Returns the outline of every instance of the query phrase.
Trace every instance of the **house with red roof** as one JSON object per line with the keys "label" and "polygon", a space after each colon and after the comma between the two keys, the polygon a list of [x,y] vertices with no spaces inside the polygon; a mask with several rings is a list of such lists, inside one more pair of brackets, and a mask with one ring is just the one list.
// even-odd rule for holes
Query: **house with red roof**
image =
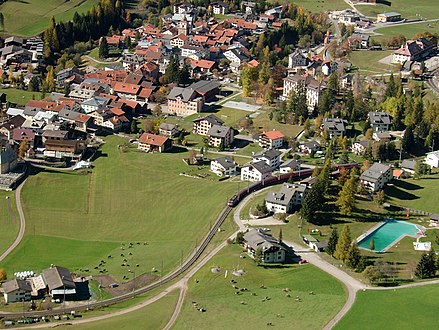
{"label": "house with red roof", "polygon": [[259,135],[259,145],[264,148],[267,149],[277,149],[281,148],[284,142],[285,136],[283,133],[277,130],[274,130],[270,131],[264,132]]}
{"label": "house with red roof", "polygon": [[148,133],[143,133],[140,137],[139,139],[138,150],[146,152],[155,152],[153,151],[163,152],[167,150],[172,148],[172,140],[168,138],[165,136],[156,135]]}

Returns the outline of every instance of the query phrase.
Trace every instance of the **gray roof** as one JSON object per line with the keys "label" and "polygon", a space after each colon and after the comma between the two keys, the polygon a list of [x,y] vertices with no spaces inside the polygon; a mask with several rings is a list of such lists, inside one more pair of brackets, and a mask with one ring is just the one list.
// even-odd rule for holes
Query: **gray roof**
{"label": "gray roof", "polygon": [[267,173],[272,172],[272,169],[266,162],[262,161],[258,161],[260,162],[256,162],[249,165],[256,169],[257,171],[263,174]]}
{"label": "gray roof", "polygon": [[379,163],[374,163],[370,168],[363,172],[359,179],[373,182],[377,181],[383,173],[384,173],[391,168],[390,166],[385,164]]}
{"label": "gray roof", "polygon": [[370,140],[362,140],[354,142],[354,144],[359,144],[364,147],[367,148],[368,146],[372,146],[372,141]]}
{"label": "gray roof", "polygon": [[57,289],[62,287],[69,288],[75,288],[76,286],[71,275],[69,270],[65,268],[57,266],[43,270],[42,274],[47,285],[50,290]]}
{"label": "gray roof", "polygon": [[13,279],[4,283],[3,284],[2,286],[6,294],[11,293],[17,290],[21,290],[31,292],[32,290],[30,283],[24,280],[17,279]]}
{"label": "gray roof", "polygon": [[285,167],[286,168],[295,168],[300,166],[300,164],[297,160],[293,159],[291,159],[286,161],[280,165],[281,168]]}
{"label": "gray roof", "polygon": [[215,125],[219,125],[219,126],[223,124],[225,122],[223,121],[214,115],[213,114],[209,114],[209,115],[193,120],[193,122],[200,122],[204,120],[208,121],[210,124]]}
{"label": "gray roof", "polygon": [[376,124],[391,124],[391,121],[392,117],[389,113],[383,112],[369,112],[368,115],[371,125]]}
{"label": "gray roof", "polygon": [[334,130],[343,132],[346,130],[347,122],[347,121],[340,118],[325,118],[323,121],[323,125],[325,129],[331,130],[334,131]]}
{"label": "gray roof", "polygon": [[202,94],[208,93],[209,92],[215,89],[220,87],[222,85],[218,82],[214,81],[210,81],[200,80],[200,81],[193,83],[188,87]]}
{"label": "gray roof", "polygon": [[320,144],[316,141],[314,140],[310,140],[312,141],[307,141],[300,144],[301,145],[302,145],[310,149],[316,149],[320,148]]}
{"label": "gray roof", "polygon": [[108,104],[110,100],[109,98],[99,97],[100,96],[95,96],[93,97],[88,99],[82,102],[81,105],[97,106],[104,105]]}
{"label": "gray roof", "polygon": [[268,158],[266,159],[272,160],[280,156],[281,154],[281,152],[277,150],[273,149],[268,149],[270,150],[263,151],[258,153],[253,156],[253,158]]}
{"label": "gray roof", "polygon": [[208,136],[209,136],[220,138],[225,138],[231,129],[229,126],[227,126],[213,125],[208,131]]}
{"label": "gray roof", "polygon": [[159,127],[159,129],[170,131],[171,131],[177,127],[177,125],[169,123],[161,123]]}
{"label": "gray roof", "polygon": [[69,119],[74,120],[80,113],[66,109],[62,109],[59,113],[59,117],[65,119]]}
{"label": "gray roof", "polygon": [[24,110],[23,115],[28,116],[32,116],[32,117],[36,115],[40,110],[40,108],[38,108],[26,106]]}
{"label": "gray roof", "polygon": [[54,138],[63,139],[67,136],[68,132],[69,131],[61,130],[47,130],[43,132],[42,136],[46,138]]}
{"label": "gray roof", "polygon": [[401,164],[401,168],[405,169],[414,170],[417,163],[417,161],[413,159],[412,160],[404,159]]}
{"label": "gray roof", "polygon": [[306,185],[297,185],[286,183],[284,183],[278,192],[273,191],[269,191],[266,196],[265,201],[272,203],[277,204],[284,206],[287,206],[293,197],[296,192],[296,191],[300,193],[304,193],[306,189]]}
{"label": "gray roof", "polygon": [[167,98],[170,99],[177,99],[175,98],[180,97],[186,102],[191,101],[197,97],[198,96],[200,96],[198,92],[191,88],[174,87],[169,94]]}
{"label": "gray roof", "polygon": [[253,229],[248,232],[244,234],[244,239],[251,248],[255,250],[261,247],[263,252],[273,247],[280,249],[286,249],[281,245],[279,244],[278,240],[268,233],[259,228],[257,229]]}
{"label": "gray roof", "polygon": [[224,169],[228,169],[236,167],[236,163],[235,162],[231,157],[227,156],[223,156],[216,159],[214,161],[219,163]]}
{"label": "gray roof", "polygon": [[16,36],[13,36],[6,38],[4,42],[6,44],[12,42],[14,42],[22,44],[24,40],[21,38]]}
{"label": "gray roof", "polygon": [[384,13],[378,14],[380,16],[391,17],[395,16],[399,16],[402,15],[398,12],[388,12]]}

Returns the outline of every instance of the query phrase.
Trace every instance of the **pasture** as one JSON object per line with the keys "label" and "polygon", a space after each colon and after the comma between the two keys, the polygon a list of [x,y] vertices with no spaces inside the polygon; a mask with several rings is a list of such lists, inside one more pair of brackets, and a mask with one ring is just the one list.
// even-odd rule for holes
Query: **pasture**
{"label": "pasture", "polygon": [[18,213],[16,209],[15,200],[15,194],[12,192],[8,192],[0,191],[0,226],[1,230],[0,241],[0,254],[2,254],[10,245],[15,239],[19,229],[20,221]]}
{"label": "pasture", "polygon": [[388,12],[397,12],[401,13],[402,18],[411,19],[433,19],[439,17],[439,12],[436,1],[426,0],[420,0],[415,2],[408,0],[391,0],[391,7],[383,4],[371,5],[358,4],[354,6],[364,15],[371,17],[376,18],[377,14]]}
{"label": "pasture", "polygon": [[26,105],[27,102],[32,99],[41,99],[41,93],[37,92],[31,92],[24,90],[13,88],[2,88],[0,91],[1,93],[5,93],[7,96],[7,101],[17,105],[22,106]]}

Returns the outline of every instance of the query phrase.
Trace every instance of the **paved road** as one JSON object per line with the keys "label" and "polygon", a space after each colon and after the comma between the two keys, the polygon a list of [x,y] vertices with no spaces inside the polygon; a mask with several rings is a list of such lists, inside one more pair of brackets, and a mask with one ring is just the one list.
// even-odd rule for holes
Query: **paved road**
{"label": "paved road", "polygon": [[15,193],[15,197],[17,210],[19,214],[20,220],[20,228],[17,236],[13,243],[9,246],[7,250],[0,256],[0,262],[4,260],[20,243],[24,235],[25,231],[25,227],[26,225],[24,213],[22,208],[21,197],[21,190],[27,180],[27,177],[19,186],[16,190]]}

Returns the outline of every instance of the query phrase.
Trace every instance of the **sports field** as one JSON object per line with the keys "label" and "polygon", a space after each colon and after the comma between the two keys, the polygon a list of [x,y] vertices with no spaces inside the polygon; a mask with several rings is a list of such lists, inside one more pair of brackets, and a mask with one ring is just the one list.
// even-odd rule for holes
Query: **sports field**
{"label": "sports field", "polygon": [[15,196],[13,192],[8,192],[0,191],[0,233],[0,254],[2,254],[10,245],[15,239],[19,229],[20,220],[16,209],[15,200]]}
{"label": "sports field", "polygon": [[429,0],[420,0],[416,1],[404,0],[391,0],[391,7],[383,4],[371,5],[356,5],[355,7],[364,15],[376,18],[376,15],[380,13],[391,12],[397,12],[401,13],[402,18],[411,19],[433,19],[439,17],[439,11],[437,6],[437,2]]}
{"label": "sports field", "polygon": [[359,292],[354,305],[345,317],[336,325],[334,329],[379,329],[398,330],[418,328],[421,329],[433,329],[437,328],[437,308],[439,308],[439,301],[437,297],[439,293],[439,284],[399,290],[379,291],[373,291]]}
{"label": "sports field", "polygon": [[[244,259],[240,258],[242,248],[233,244],[225,248],[205,266],[190,280],[188,292],[180,315],[174,329],[204,329],[208,324],[210,329],[225,329],[236,327],[243,329],[263,329],[270,323],[277,328],[284,329],[321,329],[338,311],[345,302],[345,294],[342,285],[335,279],[310,265],[296,265],[282,266],[270,268],[258,267],[248,256]],[[233,270],[244,269],[246,273],[242,276],[232,276]],[[232,287],[231,280],[237,281],[236,285],[239,289],[246,288],[247,290],[236,294],[237,290]],[[203,313],[195,308],[193,302],[207,311]],[[220,273],[211,272],[211,267],[219,267]]]}
{"label": "sports field", "polygon": [[39,0],[13,1],[10,0],[0,5],[0,11],[4,16],[5,33],[24,36],[33,36],[43,31],[48,25],[49,20],[54,16],[57,21],[66,21],[72,19],[75,12],[83,13],[87,11],[94,5],[98,3],[98,0],[47,0],[43,1]]}
{"label": "sports field", "polygon": [[[134,268],[137,276],[156,268],[158,275],[166,273],[180,264],[181,260],[191,252],[213,223],[228,199],[236,190],[236,184],[183,177],[178,174],[189,169],[182,160],[188,153],[146,154],[132,149],[124,153],[116,147],[127,140],[112,136],[106,139],[107,143],[102,148],[102,156],[93,163],[95,167],[91,174],[63,173],[44,171],[30,177],[23,189],[22,196],[27,222],[25,240],[4,263],[6,269],[38,271],[52,263],[69,267],[74,271],[97,274],[104,269],[117,278],[122,279],[124,275],[133,278],[127,269]],[[101,260],[106,262],[105,266],[97,267]]]}

